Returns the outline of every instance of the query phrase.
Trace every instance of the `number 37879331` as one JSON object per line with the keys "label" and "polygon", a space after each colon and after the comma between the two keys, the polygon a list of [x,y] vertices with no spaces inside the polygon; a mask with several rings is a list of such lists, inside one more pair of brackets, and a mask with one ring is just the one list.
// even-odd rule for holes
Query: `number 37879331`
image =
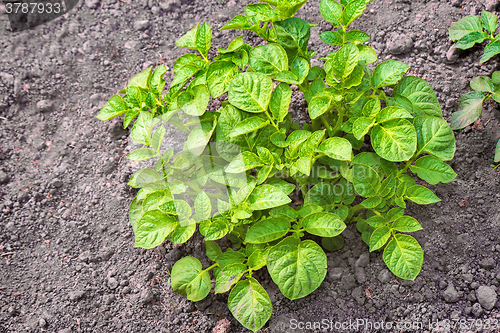
{"label": "number 37879331", "polygon": [[64,0],[60,2],[56,1],[30,2],[7,2],[5,5],[5,9],[7,14],[54,14],[65,13],[66,11]]}

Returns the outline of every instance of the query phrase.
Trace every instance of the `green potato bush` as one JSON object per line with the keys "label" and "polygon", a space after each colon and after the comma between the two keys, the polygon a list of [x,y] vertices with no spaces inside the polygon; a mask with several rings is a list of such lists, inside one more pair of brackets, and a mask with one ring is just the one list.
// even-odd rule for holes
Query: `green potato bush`
{"label": "green potato bush", "polygon": [[[170,274],[173,290],[193,301],[203,300],[211,291],[211,270],[215,281],[214,293],[229,292],[228,307],[236,319],[245,327],[255,332],[265,325],[272,313],[272,303],[266,291],[254,276],[254,272],[265,268],[284,296],[292,300],[307,296],[319,287],[327,274],[327,259],[324,250],[335,251],[343,246],[342,232],[348,223],[355,223],[370,251],[383,249],[383,259],[389,269],[399,278],[413,280],[420,273],[424,254],[417,240],[408,234],[423,229],[417,220],[404,214],[407,203],[429,204],[441,201],[433,192],[408,175],[409,170],[429,184],[451,182],[457,175],[447,163],[455,154],[455,139],[450,126],[443,120],[440,105],[430,85],[421,78],[405,75],[410,66],[391,59],[371,68],[377,57],[373,48],[364,44],[370,37],[364,32],[347,28],[367,8],[365,0],[321,0],[320,11],[324,19],[332,24],[333,30],[320,34],[321,39],[335,50],[323,58],[324,66],[310,66],[314,51],[309,49],[308,42],[313,24],[293,16],[306,0],[267,0],[246,6],[244,15],[238,15],[220,29],[251,30],[267,42],[254,48],[241,37],[235,38],[212,59],[208,58],[213,33],[207,23],[197,25],[178,40],[176,45],[196,51],[179,56],[173,68],[175,76],[166,91],[163,76],[168,70],[165,65],[147,69],[132,78],[125,89],[110,99],[96,117],[102,120],[124,115],[124,128],[135,120],[130,135],[134,141],[146,146],[128,154],[130,160],[155,159],[154,169],[144,168],[133,175],[128,185],[140,189],[130,206],[129,214],[137,247],[151,249],[167,240],[177,244],[185,243],[197,230],[204,237],[207,257],[214,263],[205,269],[195,257],[185,257],[176,262]],[[161,143],[167,130],[162,121],[187,135],[182,151],[161,151]],[[311,123],[293,123],[288,109],[294,94],[306,99]],[[216,111],[206,111],[211,99],[220,99],[221,107]],[[223,250],[216,242],[226,237],[233,246]]]}
{"label": "green potato bush", "polygon": [[[486,11],[482,11],[480,17],[472,15],[466,16],[452,25],[449,29],[449,36],[451,40],[456,42],[454,48],[465,49],[471,48],[476,44],[480,44],[488,40],[479,64],[483,63],[500,53],[500,34],[494,35],[498,27],[498,19],[496,15]],[[490,98],[500,104],[500,71],[495,71],[491,77],[483,76],[476,77],[471,80],[470,85],[473,91],[465,94],[460,98],[458,109],[452,116],[451,125],[454,130],[462,129],[478,120],[481,114],[483,103]],[[494,160],[496,162],[500,162],[500,139],[496,146]]]}

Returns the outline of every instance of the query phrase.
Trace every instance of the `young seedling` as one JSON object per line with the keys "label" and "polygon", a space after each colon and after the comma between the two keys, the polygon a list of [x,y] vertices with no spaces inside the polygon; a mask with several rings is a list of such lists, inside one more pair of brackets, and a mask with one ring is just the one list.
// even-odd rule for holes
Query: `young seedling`
{"label": "young seedling", "polygon": [[[149,249],[168,241],[178,244],[187,242],[197,230],[204,237],[207,257],[214,263],[205,268],[197,258],[185,257],[176,262],[171,273],[172,289],[192,301],[203,300],[211,291],[211,273],[216,278],[214,293],[229,292],[228,307],[236,319],[245,327],[255,332],[265,325],[272,313],[272,302],[258,279],[258,271],[265,268],[284,296],[292,300],[307,296],[320,286],[327,273],[327,259],[324,250],[336,251],[344,245],[342,233],[348,223],[355,223],[370,251],[383,249],[383,260],[394,275],[411,281],[421,272],[423,252],[416,239],[408,234],[423,229],[417,220],[404,214],[407,203],[429,204],[441,201],[432,191],[407,175],[409,170],[428,184],[448,183],[457,176],[446,162],[455,154],[455,139],[450,126],[443,120],[440,105],[430,85],[421,78],[405,75],[410,66],[390,59],[372,68],[368,66],[378,60],[373,48],[364,44],[369,38],[368,34],[348,28],[366,9],[366,0],[321,0],[320,9],[323,18],[332,24],[333,30],[321,34],[321,39],[337,49],[324,58],[324,66],[310,66],[314,52],[307,47],[313,24],[293,16],[306,0],[268,0],[246,6],[244,15],[238,15],[219,30],[236,29],[252,31],[268,42],[256,47],[246,44],[242,37],[235,38],[212,59],[208,57],[213,32],[207,22],[196,26],[177,41],[177,45],[198,52],[182,55],[175,63],[173,80],[164,93],[166,67],[149,68],[132,78],[126,88],[109,100],[97,117],[106,120],[124,114],[124,128],[136,118],[131,131],[131,139],[146,146],[127,155],[132,160],[156,159],[155,167],[142,169],[132,176],[129,185],[140,189],[130,206],[129,214],[137,247]],[[181,151],[161,151],[161,143],[167,131],[162,121],[174,126],[188,136]],[[292,123],[289,108],[294,92],[304,96],[312,123]],[[222,106],[216,111],[206,111],[211,99],[219,99]],[[217,242],[226,237],[233,246],[223,250]]]}
{"label": "young seedling", "polygon": [[[449,29],[449,35],[452,41],[456,41],[455,48],[466,49],[472,48],[475,44],[479,44],[488,41],[483,54],[480,60],[480,64],[484,63],[496,55],[500,53],[500,34],[494,35],[498,27],[498,20],[497,16],[486,11],[482,11],[481,17],[470,15],[463,18],[454,24]],[[473,78],[469,84],[474,91],[467,93],[461,97],[458,108],[458,111],[453,114],[451,123],[452,129],[456,130],[461,129],[475,122],[481,116],[483,102],[491,98],[498,103],[500,103],[500,71],[495,71],[491,77],[481,76]],[[500,162],[500,139],[496,146],[494,160],[496,162]]]}

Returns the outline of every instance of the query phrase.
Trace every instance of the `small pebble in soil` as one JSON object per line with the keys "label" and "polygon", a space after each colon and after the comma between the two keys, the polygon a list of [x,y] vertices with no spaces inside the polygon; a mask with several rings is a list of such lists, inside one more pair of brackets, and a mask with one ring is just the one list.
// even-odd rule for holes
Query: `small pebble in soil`
{"label": "small pebble in soil", "polygon": [[496,263],[494,259],[492,258],[485,258],[479,262],[480,267],[484,268],[485,269],[493,269],[496,265]]}
{"label": "small pebble in soil", "polygon": [[472,313],[475,317],[479,317],[483,312],[483,310],[480,304],[479,303],[475,303],[472,307],[471,311]]}
{"label": "small pebble in soil", "polygon": [[402,55],[408,53],[412,49],[413,45],[413,41],[410,36],[403,34],[399,34],[394,32],[390,36],[386,44],[387,50],[390,54],[395,55]]}
{"label": "small pebble in soil", "polygon": [[54,102],[50,100],[42,100],[38,102],[37,102],[36,106],[38,111],[41,112],[45,112],[52,111],[54,107]]}
{"label": "small pebble in soil", "polygon": [[382,283],[386,283],[390,281],[393,276],[391,272],[387,269],[384,269],[378,274],[377,279]]}
{"label": "small pebble in soil", "polygon": [[450,303],[454,303],[458,301],[459,297],[459,295],[454,286],[453,283],[449,283],[448,286],[448,287],[443,293],[443,297],[446,302]]}
{"label": "small pebble in soil", "polygon": [[497,296],[496,292],[492,287],[486,286],[480,286],[476,291],[476,296],[479,303],[484,309],[489,310],[493,309],[494,306],[497,301]]}

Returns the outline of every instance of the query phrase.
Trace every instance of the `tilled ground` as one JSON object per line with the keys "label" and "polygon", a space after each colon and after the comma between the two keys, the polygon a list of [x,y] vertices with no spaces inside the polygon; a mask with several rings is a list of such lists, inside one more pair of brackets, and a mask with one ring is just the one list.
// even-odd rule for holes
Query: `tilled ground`
{"label": "tilled ground", "polygon": [[[125,184],[136,167],[123,157],[130,151],[128,130],[123,130],[119,121],[100,122],[95,117],[106,100],[125,85],[129,78],[144,68],[164,62],[171,69],[175,59],[187,50],[175,48],[175,40],[198,22],[207,21],[214,30],[213,48],[226,47],[231,39],[239,35],[236,31],[216,32],[218,28],[242,10],[249,1],[180,1],[85,0],[68,14],[33,30],[13,33],[4,14],[0,22],[0,227],[0,332],[244,332],[226,308],[227,295],[211,295],[199,303],[188,302],[169,287],[167,270],[183,255],[205,258],[202,239],[196,236],[185,245],[174,248],[168,243],[149,251],[134,248],[132,229],[128,221],[128,205],[136,193]],[[353,224],[343,232],[347,244],[341,251],[328,254],[329,273],[320,288],[307,297],[294,301],[285,300],[266,272],[259,273],[259,279],[270,294],[275,310],[265,332],[312,332],[318,329],[293,330],[289,320],[314,322],[324,320],[341,323],[350,321],[423,323],[421,327],[382,330],[416,332],[458,332],[479,331],[466,320],[479,318],[491,325],[482,332],[500,332],[500,289],[500,173],[492,169],[494,146],[500,136],[500,112],[497,104],[488,102],[483,111],[482,122],[456,133],[457,153],[451,164],[459,176],[452,183],[430,186],[443,201],[431,206],[409,205],[408,213],[418,219],[425,229],[415,235],[424,248],[425,258],[421,274],[413,282],[398,280],[386,269],[379,252],[370,253]],[[447,121],[456,109],[459,97],[469,90],[468,83],[474,76],[489,75],[500,67],[495,58],[483,66],[478,65],[482,47],[463,53],[453,51],[446,32],[451,23],[469,14],[479,14],[482,9],[500,10],[498,0],[406,1],[373,0],[355,26],[368,32],[381,61],[392,58],[411,65],[410,73],[426,79],[436,91]],[[310,46],[317,51],[316,59],[334,50],[319,40],[318,33],[332,29],[319,15],[319,0],[310,0],[297,15],[320,25],[312,30]],[[304,101],[294,100],[291,109],[297,119],[308,121]],[[465,325],[446,329],[446,324],[461,320]],[[258,40],[249,33],[241,33],[250,44]],[[356,331],[351,325],[345,332]]]}

